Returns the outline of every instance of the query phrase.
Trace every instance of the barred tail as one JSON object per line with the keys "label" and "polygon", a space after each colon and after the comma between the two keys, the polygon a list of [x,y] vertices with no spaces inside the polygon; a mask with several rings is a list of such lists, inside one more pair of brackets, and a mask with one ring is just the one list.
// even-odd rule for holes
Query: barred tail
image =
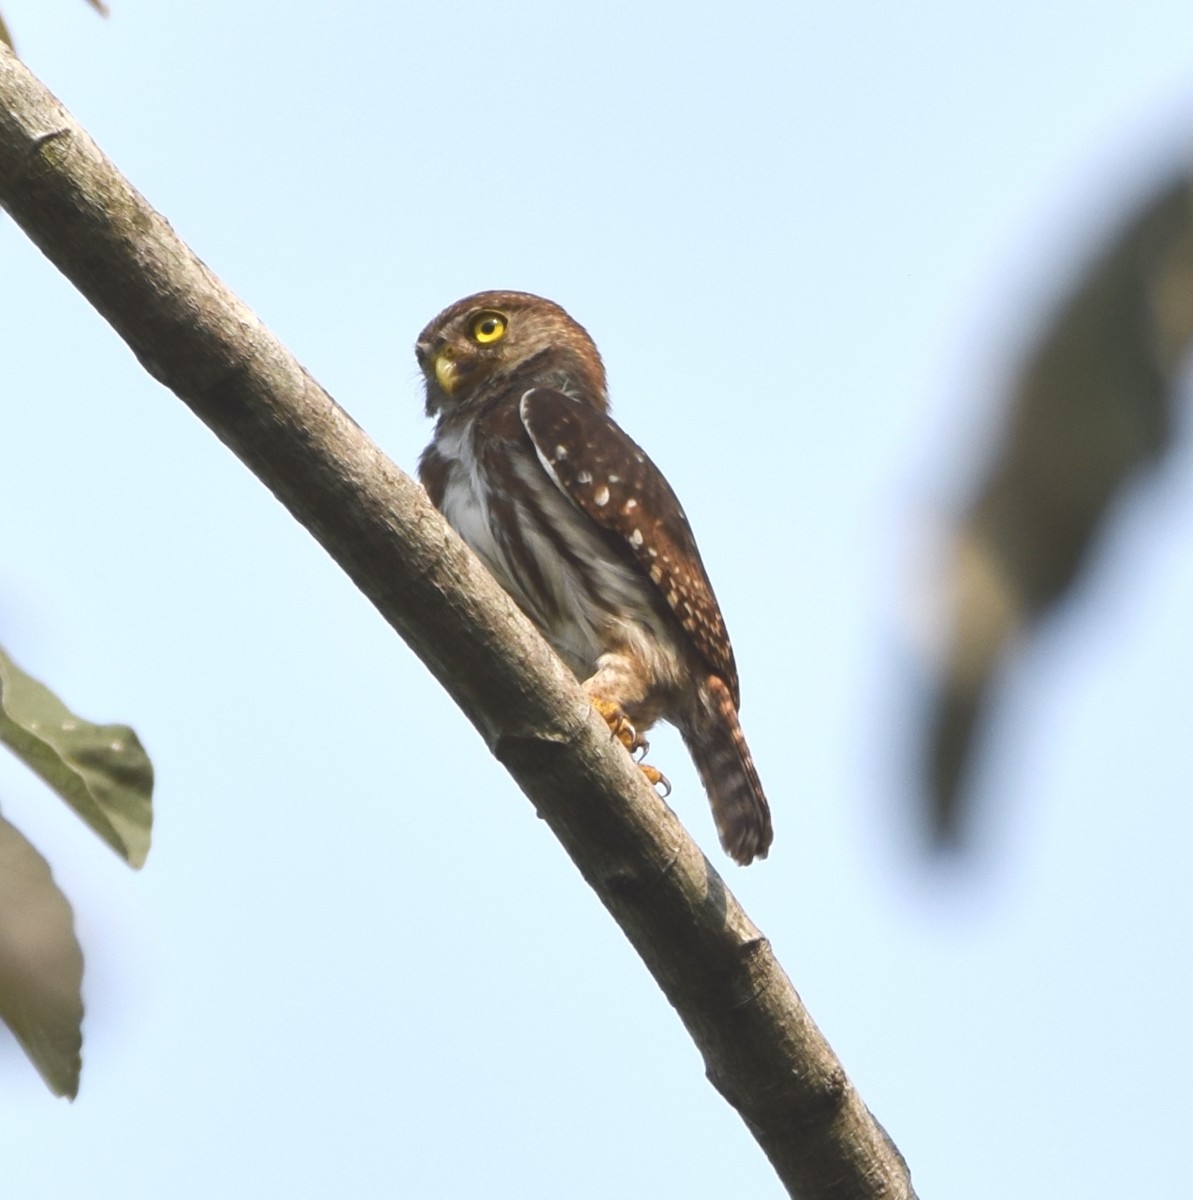
{"label": "barred tail", "polygon": [[702,704],[696,720],[681,731],[709,798],[721,843],[728,855],[740,864],[747,865],[756,858],[765,858],[773,838],[770,811],[738,719],[736,707],[728,687],[720,677],[709,675],[702,690]]}

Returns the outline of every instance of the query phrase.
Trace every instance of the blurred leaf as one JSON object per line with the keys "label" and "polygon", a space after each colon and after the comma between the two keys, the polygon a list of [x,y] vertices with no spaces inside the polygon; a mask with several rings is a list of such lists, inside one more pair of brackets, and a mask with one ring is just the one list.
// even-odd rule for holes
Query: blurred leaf
{"label": "blurred leaf", "polygon": [[1113,508],[1134,482],[1161,458],[1172,438],[1175,375],[1193,336],[1193,194],[1187,177],[1157,189],[1122,228],[1108,249],[1082,274],[1026,364],[1015,393],[1004,443],[983,486],[957,531],[946,587],[951,632],[927,734],[932,832],[939,843],[956,843],[962,831],[964,786],[975,737],[1001,664],[1014,645],[1066,596],[1079,577]]}
{"label": "blurred leaf", "polygon": [[[0,41],[6,45],[15,53],[15,47],[9,29],[0,15]],[[86,0],[102,16],[107,17],[110,15],[110,11],[106,5],[100,0]]]}
{"label": "blurred leaf", "polygon": [[46,861],[12,825],[0,816],[0,1018],[6,1023],[55,1095],[76,1097],[81,1067],[82,978],[83,957],[74,933],[71,906],[53,881]]}
{"label": "blurred leaf", "polygon": [[95,725],[74,716],[51,691],[19,670],[0,650],[0,739],[53,788],[95,832],[134,867],[143,865],[149,848],[151,823],[152,766],[133,730],[123,725]]}

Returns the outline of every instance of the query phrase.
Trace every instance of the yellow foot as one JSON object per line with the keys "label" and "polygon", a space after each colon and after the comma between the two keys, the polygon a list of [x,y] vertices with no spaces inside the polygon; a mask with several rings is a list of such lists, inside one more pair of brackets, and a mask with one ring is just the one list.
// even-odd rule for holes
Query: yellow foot
{"label": "yellow foot", "polygon": [[632,754],[647,744],[640,736],[619,705],[611,701],[594,697],[590,699],[593,705],[609,727],[613,736]]}
{"label": "yellow foot", "polygon": [[667,778],[656,768],[646,763],[638,763],[641,770],[653,787],[661,786],[663,798],[666,799],[671,793],[671,786]]}
{"label": "yellow foot", "polygon": [[641,761],[643,757],[649,749],[649,744],[645,738],[641,737],[620,706],[611,701],[596,697],[591,697],[591,702],[610,728],[612,734],[636,760],[641,770],[653,787],[662,786],[664,799],[671,794],[671,785],[664,775],[656,768]]}

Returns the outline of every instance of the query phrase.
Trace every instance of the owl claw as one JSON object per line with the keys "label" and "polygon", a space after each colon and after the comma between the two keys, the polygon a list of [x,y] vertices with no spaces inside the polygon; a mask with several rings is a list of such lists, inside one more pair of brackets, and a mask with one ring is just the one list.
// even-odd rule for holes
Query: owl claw
{"label": "owl claw", "polygon": [[644,739],[640,737],[632,723],[628,719],[620,706],[613,702],[593,697],[592,701],[593,705],[609,727],[612,735],[633,755],[638,749],[647,745]]}
{"label": "owl claw", "polygon": [[670,796],[672,788],[666,777],[656,768],[644,763],[638,763],[641,770],[653,787],[662,787],[662,798],[666,799]]}
{"label": "owl claw", "polygon": [[612,736],[625,747],[653,787],[662,787],[664,800],[671,794],[671,785],[664,775],[656,768],[642,761],[649,750],[649,742],[639,734],[620,706],[613,702],[592,696],[592,704],[608,725]]}

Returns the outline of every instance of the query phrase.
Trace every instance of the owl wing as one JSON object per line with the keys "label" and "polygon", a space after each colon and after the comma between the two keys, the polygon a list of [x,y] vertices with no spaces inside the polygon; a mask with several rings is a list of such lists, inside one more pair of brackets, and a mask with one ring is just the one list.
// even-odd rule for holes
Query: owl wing
{"label": "owl wing", "polygon": [[522,395],[519,414],[541,464],[554,483],[595,523],[624,541],[645,575],[650,578],[701,656],[729,687],[735,706],[739,704],[739,685],[733,653],[724,622],[686,516],[670,485],[643,450],[607,415],[560,392],[538,387]]}

